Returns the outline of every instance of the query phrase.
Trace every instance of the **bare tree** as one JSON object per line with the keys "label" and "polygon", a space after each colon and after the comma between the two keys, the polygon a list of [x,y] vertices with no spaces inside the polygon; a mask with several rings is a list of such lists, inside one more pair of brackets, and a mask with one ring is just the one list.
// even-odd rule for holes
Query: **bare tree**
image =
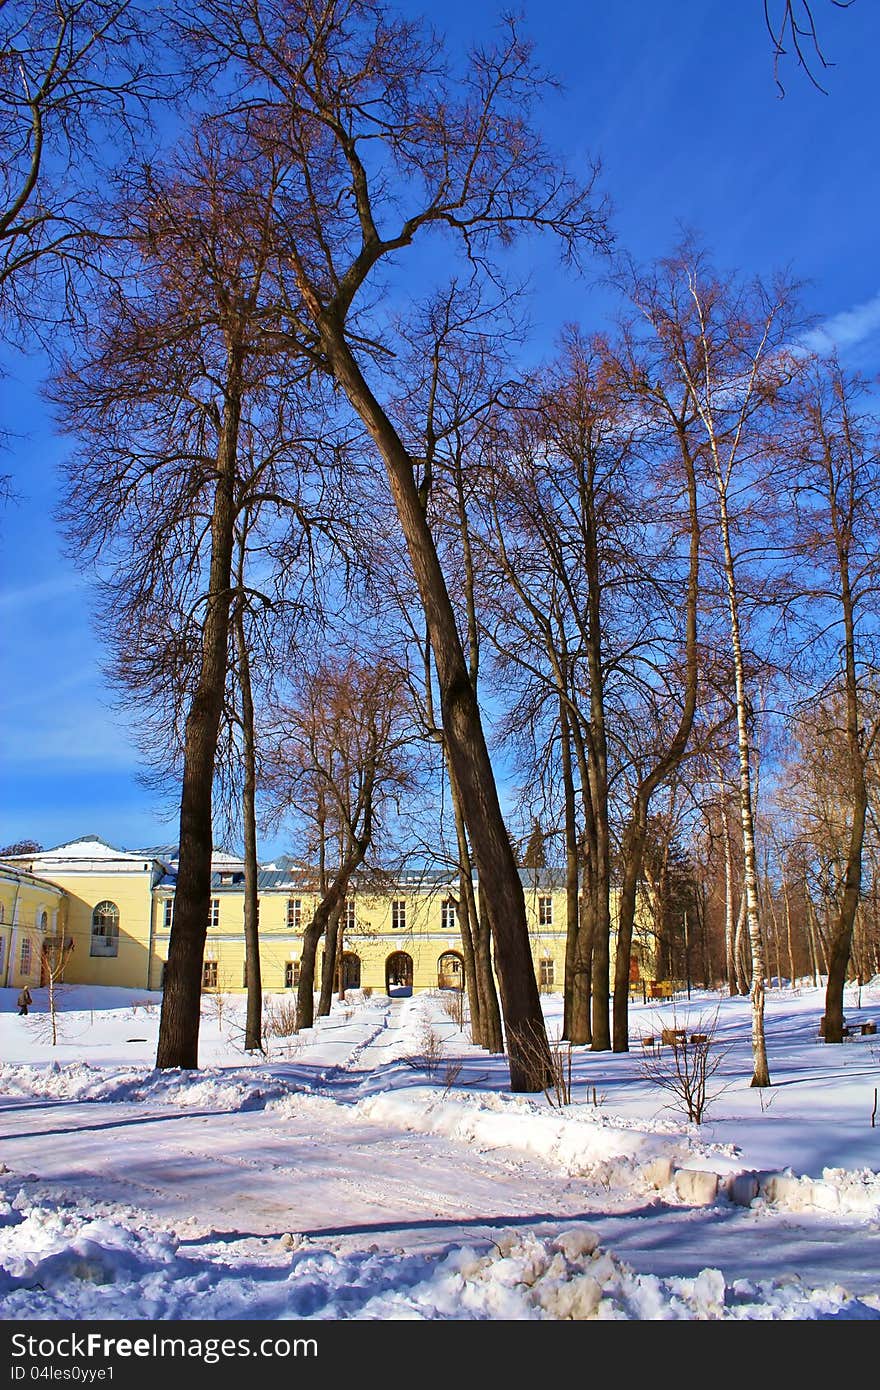
{"label": "bare tree", "polygon": [[121,137],[149,98],[157,96],[161,85],[150,72],[146,46],[151,26],[151,12],[133,0],[5,0],[0,9],[0,314],[10,324],[33,329],[39,322],[40,307],[46,308],[44,272],[60,272],[70,300],[74,277],[91,251],[101,228],[94,196],[98,166],[108,160],[105,136],[113,125],[113,157],[119,157]]}
{"label": "bare tree", "polygon": [[770,1085],[763,1024],[765,971],[758,891],[753,774],[753,707],[747,683],[747,656],[743,633],[743,593],[736,511],[753,479],[762,436],[799,365],[791,349],[796,324],[793,287],[781,279],[768,287],[715,274],[703,252],[689,242],[661,267],[666,293],[645,311],[687,392],[702,434],[701,455],[715,510],[715,521],[729,628],[729,648],[734,678],[745,911],[751,954],[752,1039],[754,1058],[753,1086]]}
{"label": "bare tree", "polygon": [[428,624],[440,690],[444,730],[493,931],[514,1090],[539,1090],[545,1077],[534,1074],[536,1056],[549,1068],[549,1051],[530,952],[523,893],[501,811],[479,710],[441,565],[420,494],[418,463],[382,401],[380,383],[370,384],[370,360],[393,349],[387,317],[369,313],[367,293],[381,267],[434,228],[452,237],[470,258],[474,273],[502,273],[496,250],[522,233],[545,229],[555,235],[570,258],[605,242],[605,224],[589,187],[577,185],[562,172],[530,122],[535,103],[546,88],[515,25],[508,24],[499,44],[475,51],[460,76],[452,73],[436,37],[366,0],[245,0],[208,0],[197,7],[181,6],[177,21],[208,74],[224,67],[237,87],[236,113],[252,139],[282,153],[288,162],[288,254],[297,289],[289,320],[292,347],[334,378],[366,429],[382,460]]}
{"label": "bare tree", "polygon": [[[818,63],[821,70],[827,70],[832,64],[826,58],[821,45],[812,0],[764,0],[764,13],[765,23],[773,45],[774,63],[774,76],[781,95],[785,95],[780,76],[780,60],[788,55],[787,43],[792,46],[797,64],[803,69],[814,86],[821,92],[825,92],[814,73],[814,64]],[[840,10],[850,8],[855,0],[829,0],[832,6]]]}
{"label": "bare tree", "polygon": [[305,879],[313,883],[318,895],[317,907],[304,930],[297,1001],[299,1028],[312,1027],[314,1017],[315,964],[318,944],[332,919],[337,925],[351,881],[386,826],[389,814],[413,779],[407,751],[414,738],[397,680],[385,670],[382,660],[363,657],[318,664],[300,684],[297,703],[279,711],[268,779],[274,799],[274,816],[280,821],[289,818],[297,824],[315,858],[303,866]]}
{"label": "bare tree", "polygon": [[[229,661],[235,522],[243,506],[240,447],[243,429],[259,431],[259,417],[271,392],[268,379],[274,359],[264,351],[270,319],[265,299],[276,247],[274,222],[279,170],[213,129],[196,134],[190,154],[181,153],[168,171],[134,170],[117,213],[134,265],[123,265],[101,304],[86,360],[72,363],[55,390],[68,424],[85,441],[71,466],[66,518],[70,537],[84,562],[105,561],[107,630],[119,653],[117,674],[123,686],[154,694],[175,720],[184,709],[178,877],[157,1056],[157,1065],[196,1067],[202,964],[210,895],[213,783]],[[300,438],[292,449],[311,457],[318,446]],[[296,387],[287,377],[282,393],[292,408]],[[124,635],[119,628],[121,611],[132,620]],[[266,488],[280,507],[285,497]]]}

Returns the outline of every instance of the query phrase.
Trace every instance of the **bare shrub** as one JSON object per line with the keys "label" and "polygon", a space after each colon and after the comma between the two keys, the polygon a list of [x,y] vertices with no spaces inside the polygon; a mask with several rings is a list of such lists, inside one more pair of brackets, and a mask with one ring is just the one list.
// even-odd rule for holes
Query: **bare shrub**
{"label": "bare shrub", "polygon": [[448,1062],[444,1070],[442,1079],[444,1089],[443,1093],[445,1097],[458,1080],[464,1065],[460,1062]]}
{"label": "bare shrub", "polygon": [[435,1075],[444,1059],[444,1045],[443,1040],[426,1018],[422,1024],[419,1035],[419,1051],[403,1058],[405,1064],[415,1070],[423,1070],[431,1079]]}
{"label": "bare shrub", "polygon": [[154,1001],[149,999],[132,1000],[130,1007],[130,1012],[132,1019],[136,1018],[139,1010],[143,1010],[144,1013],[151,1015],[156,1012],[156,1005]]}
{"label": "bare shrub", "polygon": [[269,1037],[289,1037],[298,1032],[298,1019],[296,1003],[294,999],[284,999],[280,1001],[264,1000],[263,1019],[263,1035]]}
{"label": "bare shrub", "polygon": [[464,1031],[466,1025],[469,1021],[469,1013],[465,991],[457,989],[453,990],[446,989],[439,992],[439,1001],[444,1014],[452,1020],[460,1031]]}
{"label": "bare shrub", "polygon": [[681,1029],[674,1016],[671,1027],[664,1023],[662,1029],[663,1044],[642,1058],[642,1074],[650,1083],[673,1095],[672,1107],[686,1114],[689,1121],[700,1125],[708,1107],[727,1087],[721,1085],[710,1090],[709,1083],[718,1070],[729,1048],[720,1047],[716,1040],[717,1012],[708,1019],[701,1017],[689,1030]]}
{"label": "bare shrub", "polygon": [[[571,1104],[572,1090],[572,1045],[570,1041],[557,1038],[550,1041],[549,1056],[550,1063],[549,1072],[544,1075],[543,1082],[544,1094],[551,1105],[559,1108]],[[523,1046],[523,1055],[536,1076],[541,1076],[543,1071],[542,1062],[543,1054],[539,1038],[530,1045],[527,1040]]]}

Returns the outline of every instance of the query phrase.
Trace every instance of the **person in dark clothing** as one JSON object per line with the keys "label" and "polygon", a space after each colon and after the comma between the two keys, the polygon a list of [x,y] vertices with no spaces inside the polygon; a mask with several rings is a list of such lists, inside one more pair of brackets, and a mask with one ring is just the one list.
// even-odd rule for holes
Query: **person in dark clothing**
{"label": "person in dark clothing", "polygon": [[17,1000],[19,1016],[28,1016],[28,1009],[32,1002],[32,997],[28,987],[24,986],[20,992]]}

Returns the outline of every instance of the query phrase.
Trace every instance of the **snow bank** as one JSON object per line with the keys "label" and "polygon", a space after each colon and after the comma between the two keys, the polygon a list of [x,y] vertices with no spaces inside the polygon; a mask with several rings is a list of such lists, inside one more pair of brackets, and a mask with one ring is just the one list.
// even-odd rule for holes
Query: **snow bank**
{"label": "snow bank", "polygon": [[468,1246],[454,1248],[438,1260],[428,1253],[371,1249],[343,1253],[299,1236],[260,1243],[199,1240],[188,1250],[172,1230],[155,1230],[147,1213],[110,1207],[99,1213],[60,1207],[45,1196],[33,1204],[21,1189],[13,1202],[0,1203],[0,1284],[5,1316],[16,1318],[123,1318],[370,1319],[684,1320],[880,1318],[880,1297],[855,1298],[842,1284],[810,1289],[795,1277],[728,1285],[720,1271],[708,1267],[689,1279],[642,1275],[601,1247],[591,1227],[580,1224],[560,1231],[552,1240],[505,1230],[488,1251]]}
{"label": "snow bank", "polygon": [[856,1299],[841,1286],[810,1290],[796,1280],[764,1281],[755,1287],[742,1280],[730,1288],[718,1269],[704,1269],[692,1278],[663,1278],[635,1273],[628,1265],[600,1248],[595,1234],[586,1227],[577,1227],[546,1240],[506,1232],[488,1255],[466,1248],[451,1252],[438,1266],[433,1276],[411,1290],[394,1292],[371,1299],[360,1314],[363,1318],[610,1320],[703,1320],[851,1318],[880,1318],[880,1303]]}
{"label": "snow bank", "polygon": [[4,1224],[0,1229],[0,1290],[6,1295],[19,1288],[62,1293],[72,1281],[94,1286],[127,1283],[161,1269],[167,1270],[175,1260],[178,1244],[173,1232],[152,1230],[146,1220],[136,1227],[119,1218],[84,1216],[80,1210],[66,1211],[50,1205],[30,1205],[22,1192],[12,1203],[4,1202],[0,1212]]}
{"label": "snow bank", "polygon": [[364,1118],[410,1130],[435,1134],[482,1149],[509,1148],[541,1158],[572,1176],[584,1176],[606,1184],[612,1179],[616,1185],[646,1187],[643,1169],[659,1157],[681,1162],[691,1149],[678,1128],[665,1121],[634,1121],[582,1111],[548,1112],[546,1107],[525,1097],[454,1092],[444,1096],[427,1088],[414,1089],[383,1093],[360,1100],[354,1109]]}
{"label": "snow bank", "polygon": [[239,1111],[263,1108],[268,1102],[291,1092],[294,1087],[284,1079],[248,1070],[205,1068],[194,1074],[178,1070],[158,1070],[134,1067],[120,1070],[109,1070],[81,1062],[60,1063],[53,1062],[43,1066],[0,1064],[0,1091],[10,1095],[78,1101],[157,1103],[185,1110]]}

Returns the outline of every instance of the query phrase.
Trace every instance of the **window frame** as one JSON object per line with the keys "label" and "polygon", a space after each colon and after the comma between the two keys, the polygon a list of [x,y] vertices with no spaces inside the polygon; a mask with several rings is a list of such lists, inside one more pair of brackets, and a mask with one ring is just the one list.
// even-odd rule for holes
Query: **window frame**
{"label": "window frame", "polygon": [[[91,913],[90,958],[118,958],[121,915],[117,903],[105,899],[95,905]],[[112,909],[111,913],[103,909]]]}

